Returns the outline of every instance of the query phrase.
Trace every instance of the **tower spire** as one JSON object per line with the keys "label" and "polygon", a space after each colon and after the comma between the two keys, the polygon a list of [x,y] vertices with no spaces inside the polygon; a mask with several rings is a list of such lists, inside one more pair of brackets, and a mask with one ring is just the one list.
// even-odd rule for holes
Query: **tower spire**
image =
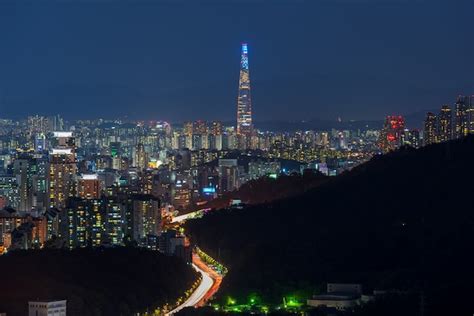
{"label": "tower spire", "polygon": [[249,65],[248,56],[248,47],[247,43],[242,43],[241,50],[241,59],[240,68],[239,85],[237,107],[237,135],[250,135],[253,129],[252,120],[251,92],[250,83]]}

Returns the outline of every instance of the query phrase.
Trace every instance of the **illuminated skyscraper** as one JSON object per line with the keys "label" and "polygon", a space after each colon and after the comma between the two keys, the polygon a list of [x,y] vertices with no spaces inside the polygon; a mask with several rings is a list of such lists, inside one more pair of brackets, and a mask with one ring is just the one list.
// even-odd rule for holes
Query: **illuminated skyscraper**
{"label": "illuminated skyscraper", "polygon": [[404,132],[405,124],[405,119],[401,116],[387,116],[382,130],[380,136],[379,144],[381,149],[385,152],[388,152],[397,148],[401,145],[401,137]]}
{"label": "illuminated skyscraper", "polygon": [[97,174],[83,174],[79,180],[78,189],[79,197],[83,198],[84,199],[98,199],[100,196],[101,191],[100,188],[100,182]]}
{"label": "illuminated skyscraper", "polygon": [[433,113],[429,112],[428,112],[425,120],[424,129],[424,133],[423,137],[425,145],[429,145],[437,142],[437,130],[436,117]]}
{"label": "illuminated skyscraper", "polygon": [[251,94],[250,79],[249,70],[248,51],[248,47],[246,43],[243,43],[241,50],[241,59],[240,70],[239,85],[237,107],[237,134],[242,135],[251,135],[253,127],[252,122],[252,115]]}
{"label": "illuminated skyscraper", "polygon": [[441,142],[449,141],[452,137],[452,111],[449,105],[443,105],[439,114],[438,119],[438,141]]}
{"label": "illuminated skyscraper", "polygon": [[147,154],[145,150],[144,145],[141,143],[140,143],[136,146],[135,151],[134,162],[134,166],[142,170],[146,169],[148,164],[148,159]]}
{"label": "illuminated skyscraper", "polygon": [[57,142],[57,144],[50,154],[49,175],[49,207],[64,208],[66,204],[67,198],[75,196],[76,188],[76,176],[77,170],[74,138],[71,132],[54,132],[54,136]]}
{"label": "illuminated skyscraper", "polygon": [[455,106],[455,138],[460,138],[466,136],[469,132],[469,98],[464,96],[458,96]]}
{"label": "illuminated skyscraper", "polygon": [[419,148],[420,146],[420,135],[419,131],[415,129],[409,130],[410,129],[405,129],[403,134],[402,135],[402,142],[401,140],[402,145],[409,146],[415,148]]}

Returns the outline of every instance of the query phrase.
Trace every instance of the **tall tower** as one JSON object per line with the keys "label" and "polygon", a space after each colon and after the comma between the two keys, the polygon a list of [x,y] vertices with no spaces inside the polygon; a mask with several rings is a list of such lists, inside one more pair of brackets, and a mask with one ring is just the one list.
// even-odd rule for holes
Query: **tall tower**
{"label": "tall tower", "polygon": [[249,64],[248,59],[248,47],[246,43],[242,43],[241,52],[240,74],[239,81],[239,85],[237,107],[237,134],[242,135],[250,136],[253,128],[252,121],[251,91],[250,84]]}

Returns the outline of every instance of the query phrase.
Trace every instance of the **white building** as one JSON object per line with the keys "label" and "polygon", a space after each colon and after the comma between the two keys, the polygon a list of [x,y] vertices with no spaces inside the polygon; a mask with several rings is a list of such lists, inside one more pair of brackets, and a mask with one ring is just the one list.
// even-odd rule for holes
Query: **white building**
{"label": "white building", "polygon": [[66,316],[66,300],[62,300],[58,301],[29,301],[29,311],[28,315],[31,316]]}
{"label": "white building", "polygon": [[321,307],[334,308],[340,310],[349,309],[361,304],[362,288],[361,284],[349,284],[327,283],[327,292],[321,295],[316,295],[311,299],[307,300],[307,305],[314,307]]}

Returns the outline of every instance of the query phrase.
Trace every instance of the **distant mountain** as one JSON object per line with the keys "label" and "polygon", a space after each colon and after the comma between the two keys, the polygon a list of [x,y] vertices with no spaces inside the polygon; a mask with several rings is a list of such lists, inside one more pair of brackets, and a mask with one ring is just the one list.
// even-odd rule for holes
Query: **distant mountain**
{"label": "distant mountain", "polygon": [[[472,196],[474,188],[474,136],[463,139],[417,149],[403,148],[396,152],[376,157],[362,165],[298,196],[236,211],[216,211],[200,219],[188,222],[186,229],[197,243],[228,266],[229,273],[224,280],[220,296],[230,295],[242,299],[250,293],[257,293],[268,301],[280,302],[283,295],[298,293],[303,297],[322,290],[326,282],[360,282],[368,289],[398,290],[424,294],[425,315],[449,315],[471,313],[470,297],[474,290],[474,200]],[[419,315],[419,308],[405,311],[404,315]]]}

